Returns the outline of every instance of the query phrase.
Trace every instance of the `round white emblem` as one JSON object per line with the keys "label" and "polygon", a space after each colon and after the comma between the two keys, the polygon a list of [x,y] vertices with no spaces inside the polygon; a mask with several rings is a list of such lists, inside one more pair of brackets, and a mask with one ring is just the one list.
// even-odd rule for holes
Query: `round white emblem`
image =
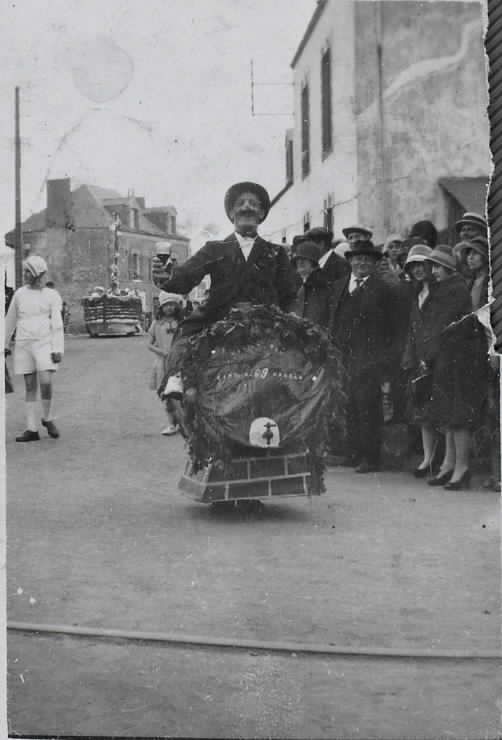
{"label": "round white emblem", "polygon": [[275,448],[279,447],[280,441],[279,427],[273,419],[261,417],[254,420],[250,426],[249,435],[249,441],[252,446],[264,448]]}

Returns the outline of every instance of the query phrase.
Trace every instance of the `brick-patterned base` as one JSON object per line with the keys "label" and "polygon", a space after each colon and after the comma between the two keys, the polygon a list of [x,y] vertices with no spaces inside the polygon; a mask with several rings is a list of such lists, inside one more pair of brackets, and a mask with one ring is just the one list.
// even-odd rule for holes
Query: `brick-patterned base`
{"label": "brick-patterned base", "polygon": [[235,459],[225,468],[212,464],[197,473],[192,472],[190,462],[179,482],[179,490],[201,503],[247,499],[264,499],[272,497],[304,496],[311,495],[311,473],[307,454],[301,453]]}

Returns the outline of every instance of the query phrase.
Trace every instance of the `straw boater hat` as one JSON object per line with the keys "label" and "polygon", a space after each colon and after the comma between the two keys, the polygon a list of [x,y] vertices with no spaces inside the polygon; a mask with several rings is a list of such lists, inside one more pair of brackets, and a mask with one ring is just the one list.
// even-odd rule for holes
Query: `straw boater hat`
{"label": "straw boater hat", "polygon": [[23,269],[30,272],[34,278],[36,278],[46,273],[48,269],[46,261],[42,257],[35,255],[28,257],[23,263]]}
{"label": "straw boater hat", "polygon": [[477,213],[471,212],[466,212],[460,220],[456,222],[457,232],[464,225],[472,225],[482,229],[486,232],[487,230],[487,223],[485,218],[481,215]]}
{"label": "straw boater hat", "polygon": [[427,260],[453,271],[457,270],[457,263],[451,247],[447,245],[440,244],[435,247],[427,258]]}
{"label": "straw boater hat", "polygon": [[352,225],[341,230],[343,234],[347,239],[351,233],[360,233],[365,240],[371,240],[373,233],[371,230],[363,226],[357,225]]}
{"label": "straw boater hat", "polygon": [[298,244],[294,257],[292,258],[292,262],[295,263],[297,259],[306,259],[311,261],[314,265],[318,265],[320,257],[320,250],[317,244],[310,240],[306,240]]}
{"label": "straw boater hat", "polygon": [[250,182],[241,182],[233,185],[229,188],[225,196],[224,203],[225,210],[228,217],[231,221],[231,211],[237,199],[242,193],[249,192],[254,193],[260,201],[264,212],[264,215],[261,222],[264,221],[270,209],[270,198],[268,193],[264,187],[256,183]]}
{"label": "straw boater hat", "polygon": [[455,250],[464,255],[467,250],[471,249],[475,251],[482,256],[487,260],[489,259],[489,249],[488,240],[484,236],[478,235],[467,241],[461,242],[455,246]]}
{"label": "straw boater hat", "polygon": [[382,253],[376,249],[373,243],[369,240],[359,240],[351,245],[350,249],[347,250],[345,254],[346,259],[350,260],[355,256],[359,256],[368,255],[373,257],[377,261],[382,259]]}
{"label": "straw boater hat", "polygon": [[428,260],[433,250],[428,246],[424,244],[417,244],[412,247],[408,253],[404,267],[407,272],[412,264],[423,263]]}

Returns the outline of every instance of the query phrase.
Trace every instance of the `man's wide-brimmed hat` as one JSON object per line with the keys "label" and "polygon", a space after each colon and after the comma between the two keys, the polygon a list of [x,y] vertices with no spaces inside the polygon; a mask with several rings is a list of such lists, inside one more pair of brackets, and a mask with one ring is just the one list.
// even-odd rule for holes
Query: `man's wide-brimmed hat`
{"label": "man's wide-brimmed hat", "polygon": [[306,235],[308,239],[317,243],[322,242],[327,242],[331,244],[333,237],[333,232],[323,227],[314,227],[308,231]]}
{"label": "man's wide-brimmed hat", "polygon": [[451,270],[457,270],[457,263],[452,249],[449,245],[438,244],[432,251],[427,260]]}
{"label": "man's wide-brimmed hat", "polygon": [[306,233],[302,233],[302,234],[295,235],[292,240],[292,246],[295,247],[299,245],[301,243],[305,241],[309,241]]}
{"label": "man's wide-brimmed hat", "polygon": [[471,212],[466,212],[460,220],[456,222],[456,227],[458,231],[464,225],[472,225],[482,229],[486,232],[487,230],[487,223],[485,218],[481,215],[477,213]]}
{"label": "man's wide-brimmed hat", "polygon": [[264,213],[262,221],[266,218],[270,209],[270,198],[268,193],[264,187],[256,183],[250,182],[240,182],[233,185],[227,190],[224,201],[225,212],[231,221],[231,211],[238,197],[243,193],[248,192],[253,193],[257,196],[261,203]]}
{"label": "man's wide-brimmed hat", "polygon": [[488,240],[484,236],[478,235],[467,241],[461,242],[455,246],[455,249],[461,253],[465,253],[467,250],[471,249],[477,252],[487,260],[489,259],[489,249]]}
{"label": "man's wide-brimmed hat", "polygon": [[355,256],[372,256],[376,261],[382,259],[382,254],[374,245],[370,240],[360,240],[353,243],[350,248],[345,253],[345,258],[350,260]]}
{"label": "man's wide-brimmed hat", "polygon": [[23,263],[23,269],[30,272],[34,278],[36,278],[47,272],[48,268],[46,261],[42,257],[35,255],[28,257]]}
{"label": "man's wide-brimmed hat", "polygon": [[315,242],[308,240],[300,242],[297,247],[292,262],[295,263],[297,259],[305,259],[309,260],[316,265],[318,264],[320,257],[320,250],[318,246]]}
{"label": "man's wide-brimmed hat", "polygon": [[433,250],[428,246],[424,244],[415,244],[410,250],[407,256],[404,268],[406,270],[408,270],[411,264],[423,263],[428,260]]}
{"label": "man's wide-brimmed hat", "polygon": [[352,225],[341,230],[343,234],[347,239],[351,233],[360,233],[365,240],[371,240],[373,233],[369,228],[359,225]]}

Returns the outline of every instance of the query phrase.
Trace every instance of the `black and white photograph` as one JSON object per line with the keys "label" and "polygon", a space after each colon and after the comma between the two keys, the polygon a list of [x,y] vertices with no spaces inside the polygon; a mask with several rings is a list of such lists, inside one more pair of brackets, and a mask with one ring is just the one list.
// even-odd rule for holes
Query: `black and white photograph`
{"label": "black and white photograph", "polygon": [[496,230],[493,161],[498,85],[488,79],[502,41],[485,42],[495,0],[95,0],[19,0],[3,4],[0,286],[5,299],[1,455],[4,472],[4,550],[6,735],[10,738],[477,739],[501,735],[500,376],[502,274],[494,257]]}

